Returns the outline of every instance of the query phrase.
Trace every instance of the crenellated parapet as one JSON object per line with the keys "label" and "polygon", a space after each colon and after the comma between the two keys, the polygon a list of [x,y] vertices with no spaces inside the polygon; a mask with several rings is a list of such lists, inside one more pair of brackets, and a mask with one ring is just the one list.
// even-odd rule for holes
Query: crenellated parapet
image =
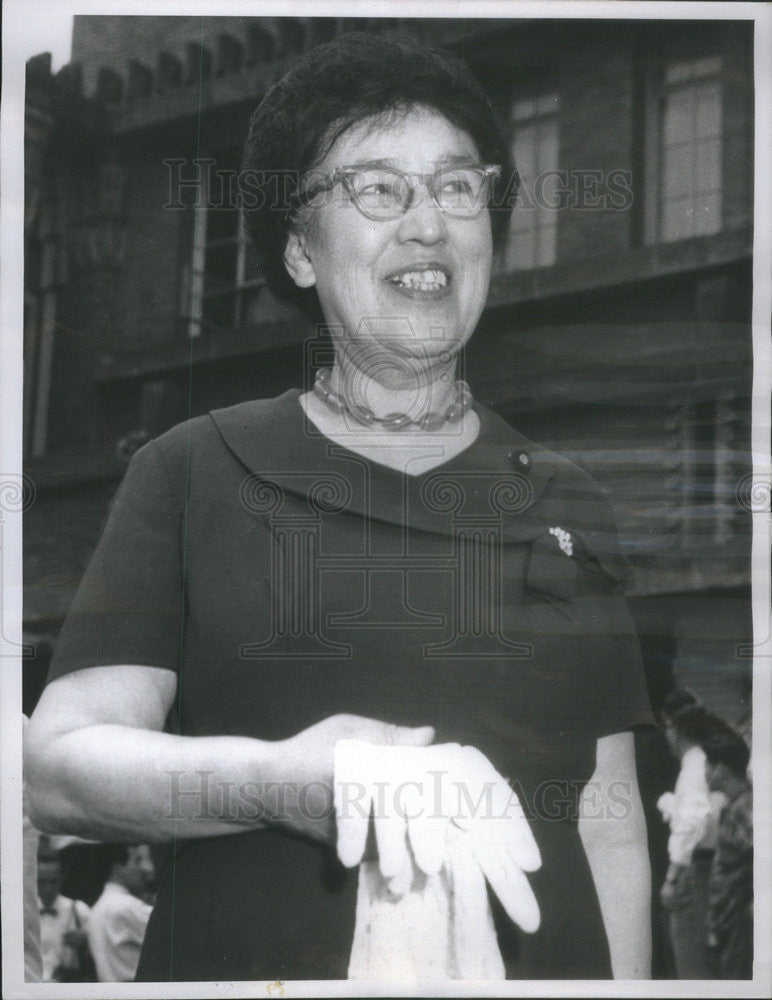
{"label": "crenellated parapet", "polygon": [[[292,61],[312,47],[355,30],[420,37],[424,21],[395,18],[236,17],[120,17],[75,16],[73,60],[56,74],[57,85],[77,98],[96,102],[111,116],[111,130],[118,134],[194,114],[204,109],[253,100],[285,73]],[[449,44],[470,34],[468,22],[426,20],[425,33],[434,44]],[[489,18],[475,22],[475,34],[493,30]],[[34,58],[32,72],[45,75],[45,67]]]}

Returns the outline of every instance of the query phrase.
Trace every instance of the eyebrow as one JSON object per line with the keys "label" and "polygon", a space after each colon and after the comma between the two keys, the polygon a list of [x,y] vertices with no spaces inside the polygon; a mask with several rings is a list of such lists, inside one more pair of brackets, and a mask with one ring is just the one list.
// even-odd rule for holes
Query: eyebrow
{"label": "eyebrow", "polygon": [[[447,154],[434,161],[435,168],[461,165],[468,166],[479,165],[481,161],[476,157],[469,155]],[[389,169],[401,170],[396,160],[389,158],[379,158],[370,160],[356,161],[348,165],[353,168],[360,169],[368,168]],[[402,171],[406,173],[411,173],[411,171]]]}

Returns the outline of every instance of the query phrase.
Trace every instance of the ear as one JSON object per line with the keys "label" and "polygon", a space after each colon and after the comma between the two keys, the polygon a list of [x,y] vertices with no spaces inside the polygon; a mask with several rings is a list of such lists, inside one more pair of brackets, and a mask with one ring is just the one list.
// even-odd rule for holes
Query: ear
{"label": "ear", "polygon": [[297,286],[303,288],[312,287],[316,281],[315,272],[308,253],[305,234],[301,232],[292,231],[289,235],[286,247],[283,256],[284,262],[288,272]]}

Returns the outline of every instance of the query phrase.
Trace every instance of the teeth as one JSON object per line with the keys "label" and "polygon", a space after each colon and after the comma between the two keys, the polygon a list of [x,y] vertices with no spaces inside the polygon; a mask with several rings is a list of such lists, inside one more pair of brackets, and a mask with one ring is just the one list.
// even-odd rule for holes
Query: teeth
{"label": "teeth", "polygon": [[426,291],[442,289],[447,286],[447,276],[443,271],[437,270],[427,270],[425,271],[416,271],[406,272],[391,279],[394,284],[404,287]]}

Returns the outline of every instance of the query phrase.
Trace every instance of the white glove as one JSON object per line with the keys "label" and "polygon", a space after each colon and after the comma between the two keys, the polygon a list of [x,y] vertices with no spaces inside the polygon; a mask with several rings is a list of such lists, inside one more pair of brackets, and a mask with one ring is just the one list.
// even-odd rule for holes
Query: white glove
{"label": "white glove", "polygon": [[538,905],[523,872],[540,868],[540,854],[517,796],[480,750],[455,744],[435,745],[427,747],[378,746],[357,740],[340,740],[335,749],[335,799],[339,859],[349,868],[362,861],[372,809],[380,870],[393,892],[406,891],[413,876],[408,841],[417,867],[429,876],[438,873],[447,859],[446,839],[450,822],[467,834],[474,858],[511,918],[529,933],[538,929],[540,918]]}
{"label": "white glove", "polygon": [[540,914],[537,902],[524,873],[538,870],[541,865],[540,853],[519,800],[507,782],[480,751],[473,747],[456,747],[452,754],[458,758],[454,773],[460,776],[453,779],[467,789],[470,796],[460,793],[457,814],[452,817],[454,824],[467,832],[472,841],[472,850],[483,873],[511,919],[527,932],[536,932],[540,923]]}
{"label": "white glove", "polygon": [[664,821],[669,823],[672,819],[675,805],[675,797],[673,793],[669,791],[662,794],[657,801],[657,807],[661,814]]}

